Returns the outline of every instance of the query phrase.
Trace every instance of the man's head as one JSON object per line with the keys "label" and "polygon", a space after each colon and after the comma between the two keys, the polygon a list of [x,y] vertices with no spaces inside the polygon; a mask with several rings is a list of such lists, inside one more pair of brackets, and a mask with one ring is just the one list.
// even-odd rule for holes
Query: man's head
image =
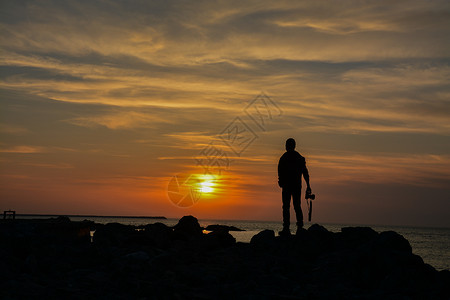
{"label": "man's head", "polygon": [[290,138],[286,140],[286,144],[285,146],[287,151],[291,151],[295,150],[296,144],[295,140],[292,138]]}

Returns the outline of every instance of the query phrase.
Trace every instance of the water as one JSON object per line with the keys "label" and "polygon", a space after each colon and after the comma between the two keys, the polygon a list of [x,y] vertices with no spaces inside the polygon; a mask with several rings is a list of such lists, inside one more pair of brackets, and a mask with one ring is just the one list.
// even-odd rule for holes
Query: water
{"label": "water", "polygon": [[[424,261],[438,270],[450,270],[450,228],[406,227],[408,226],[388,226],[370,225],[375,231],[379,232],[392,230],[402,235],[410,242],[414,254],[421,256]],[[229,232],[235,237],[237,242],[249,242],[254,235],[265,229],[273,230],[277,233],[281,228],[281,222],[261,221],[216,220],[199,220],[200,225],[204,227],[208,225],[217,224],[232,226],[246,230],[241,232]],[[69,218],[73,221],[81,221],[86,219],[103,224],[116,222],[128,225],[142,225],[159,222],[163,223],[169,226],[173,226],[178,223],[178,219],[163,219],[141,218],[113,217],[92,217],[74,216]],[[321,224],[331,232],[339,232],[342,227],[353,226],[356,225],[334,224]],[[47,218],[50,216],[19,216],[17,218]],[[310,226],[306,224],[306,229]],[[364,227],[369,225],[360,225]]]}

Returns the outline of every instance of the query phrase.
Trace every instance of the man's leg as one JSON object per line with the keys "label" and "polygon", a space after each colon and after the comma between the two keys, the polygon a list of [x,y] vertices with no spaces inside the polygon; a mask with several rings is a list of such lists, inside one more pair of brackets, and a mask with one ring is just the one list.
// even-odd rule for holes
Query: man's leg
{"label": "man's leg", "polygon": [[301,208],[301,188],[300,188],[293,190],[292,193],[293,204],[296,215],[297,225],[298,228],[302,228],[303,226],[303,216]]}
{"label": "man's leg", "polygon": [[290,189],[286,188],[283,188],[282,191],[282,201],[283,221],[283,230],[287,229],[288,230],[289,230],[290,222],[290,205],[291,193]]}

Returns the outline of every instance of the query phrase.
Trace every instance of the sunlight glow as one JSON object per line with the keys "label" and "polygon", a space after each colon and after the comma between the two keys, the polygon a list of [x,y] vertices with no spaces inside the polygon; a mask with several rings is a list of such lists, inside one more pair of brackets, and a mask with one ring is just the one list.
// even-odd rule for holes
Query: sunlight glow
{"label": "sunlight glow", "polygon": [[200,177],[202,181],[200,183],[200,192],[205,193],[210,193],[214,192],[214,187],[215,183],[214,181],[214,177],[209,175],[201,175]]}

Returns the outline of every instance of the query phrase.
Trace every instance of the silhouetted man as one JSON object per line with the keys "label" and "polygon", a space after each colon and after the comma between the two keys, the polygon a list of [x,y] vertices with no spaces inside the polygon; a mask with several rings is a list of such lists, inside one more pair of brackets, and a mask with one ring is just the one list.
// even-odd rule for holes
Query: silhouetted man
{"label": "silhouetted man", "polygon": [[301,208],[301,198],[302,174],[307,185],[307,193],[311,192],[308,169],[307,170],[305,158],[295,151],[296,143],[292,137],[286,140],[286,151],[280,158],[278,166],[278,183],[282,190],[283,229],[279,235],[290,235],[290,202],[291,197],[296,215],[297,225],[297,231],[303,227],[303,216]]}

